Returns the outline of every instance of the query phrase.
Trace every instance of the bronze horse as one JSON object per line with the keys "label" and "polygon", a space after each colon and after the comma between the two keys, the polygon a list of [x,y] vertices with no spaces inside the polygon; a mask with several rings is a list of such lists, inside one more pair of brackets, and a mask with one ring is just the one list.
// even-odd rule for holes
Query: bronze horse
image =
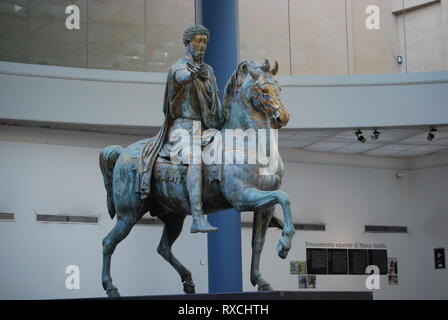
{"label": "bronze horse", "polygon": [[[267,59],[262,65],[249,61],[241,63],[226,84],[223,106],[226,120],[221,132],[225,130],[251,130],[257,132],[264,130],[271,133],[263,141],[271,146],[269,163],[270,173],[260,174],[261,170],[266,169],[267,163],[213,164],[203,166],[203,207],[206,215],[234,207],[237,211],[254,211],[252,247],[251,282],[260,291],[272,290],[271,286],[261,275],[259,267],[266,231],[272,222],[277,221],[274,216],[275,205],[280,204],[283,212],[282,235],[277,246],[278,255],[282,258],[286,258],[295,232],[291,216],[290,202],[286,193],[279,190],[283,173],[283,163],[275,147],[274,130],[285,126],[289,120],[289,114],[279,98],[280,87],[274,77],[278,70],[277,61],[272,71]],[[147,211],[164,222],[164,229],[157,252],[173,266],[180,275],[185,293],[195,293],[195,287],[191,273],[172,253],[171,248],[181,231],[185,217],[191,213],[185,183],[186,165],[174,164],[167,161],[158,161],[154,164],[150,198],[143,199],[135,191],[136,178],[141,151],[150,139],[144,139],[124,148],[117,146],[110,146],[103,149],[100,155],[100,163],[108,198],[108,207],[111,218],[117,216],[116,224],[111,231],[103,240],[103,254],[102,285],[108,296],[113,297],[119,296],[118,289],[113,285],[110,271],[112,255],[117,245],[128,235],[132,228]],[[235,150],[222,149],[222,156]],[[242,147],[247,152],[250,143]]]}

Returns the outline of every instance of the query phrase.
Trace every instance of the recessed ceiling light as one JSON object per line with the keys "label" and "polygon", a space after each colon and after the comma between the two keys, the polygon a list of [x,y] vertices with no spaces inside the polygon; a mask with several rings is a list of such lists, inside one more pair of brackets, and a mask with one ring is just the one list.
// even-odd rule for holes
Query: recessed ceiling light
{"label": "recessed ceiling light", "polygon": [[364,143],[366,142],[366,140],[364,136],[363,137],[362,132],[361,130],[357,130],[355,133],[355,135],[356,135],[359,142]]}
{"label": "recessed ceiling light", "polygon": [[375,129],[372,134],[371,137],[372,140],[377,140],[379,138],[380,134],[380,132],[376,129]]}
{"label": "recessed ceiling light", "polygon": [[427,139],[427,140],[431,142],[435,137],[434,132],[437,132],[437,129],[433,127],[431,127],[428,134]]}

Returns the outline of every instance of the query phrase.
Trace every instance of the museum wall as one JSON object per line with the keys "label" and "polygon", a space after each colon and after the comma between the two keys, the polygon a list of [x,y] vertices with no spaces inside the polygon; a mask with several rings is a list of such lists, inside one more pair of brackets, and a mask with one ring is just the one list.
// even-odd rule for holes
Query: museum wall
{"label": "museum wall", "polygon": [[[405,19],[398,20],[399,32],[406,32],[406,50],[408,59],[407,68],[407,72],[416,72],[442,70],[448,70],[448,1],[444,0],[439,2],[434,0],[432,5],[405,13]],[[405,31],[400,27],[405,24]]]}
{"label": "museum wall", "polygon": [[[421,72],[448,70],[448,0],[238,0],[239,50],[240,60],[261,60],[266,58],[279,60],[281,75],[337,75]],[[185,52],[181,40],[183,30],[195,22],[196,0],[74,0],[68,3],[57,0],[0,0],[0,60],[35,64],[94,69],[125,70],[143,72],[167,72],[172,63]],[[70,4],[78,5],[80,12],[80,30],[65,29],[66,7]],[[372,21],[369,17],[373,11],[366,10],[373,5],[378,9],[379,14],[375,21],[380,21],[376,29],[366,28],[366,20]],[[403,58],[402,64],[397,61],[399,56]]]}
{"label": "museum wall", "polygon": [[447,195],[448,185],[448,167],[438,167],[413,170],[410,175],[411,183],[411,195],[413,204],[412,233],[413,240],[411,243],[416,250],[411,253],[411,258],[418,262],[412,265],[414,275],[415,289],[414,291],[418,298],[425,299],[431,298],[442,299],[446,299],[447,295],[447,287],[441,284],[448,283],[448,275],[445,269],[435,269],[434,264],[434,248],[446,247],[448,243],[448,235],[446,226],[448,225],[448,199]]}
{"label": "museum wall", "polygon": [[[448,1],[444,0],[335,0],[331,1],[321,0],[260,0],[254,6],[255,0],[239,0],[239,15],[240,61],[266,58],[278,60],[281,67],[280,75],[337,75],[404,73],[448,70]],[[366,28],[366,22],[371,21],[372,5],[378,14],[375,19],[379,24],[374,28]],[[261,23],[268,20],[273,23]],[[402,58],[400,63],[398,57]]]}
{"label": "museum wall", "polygon": [[[444,167],[413,169],[406,161],[398,162],[387,159],[377,158],[375,168],[353,166],[337,165],[319,164],[319,158],[333,157],[329,154],[314,155],[317,163],[287,163],[282,189],[290,195],[294,223],[326,224],[326,231],[305,231],[297,230],[288,259],[282,260],[277,257],[275,247],[282,231],[274,229],[268,229],[266,244],[261,261],[261,272],[275,289],[290,290],[298,290],[298,275],[290,275],[290,261],[306,261],[306,240],[310,243],[337,243],[349,248],[352,244],[361,243],[386,249],[389,257],[397,257],[399,286],[389,284],[387,275],[381,275],[380,290],[374,290],[374,299],[444,299],[448,294],[448,289],[444,286],[436,285],[447,281],[447,273],[434,268],[434,248],[447,246],[448,238],[444,227],[448,223],[446,213],[448,203],[446,198],[448,167],[448,154],[444,154]],[[312,290],[335,291],[344,290],[361,291],[366,290],[365,284],[366,276],[358,275],[317,275],[317,289],[299,289]],[[243,229],[242,236],[244,264],[243,271],[244,290],[249,290],[253,288],[249,280],[251,245],[251,229]],[[408,226],[408,233],[364,233],[364,225]],[[404,177],[400,179],[395,178],[398,171],[404,173]],[[277,215],[281,218],[281,209],[277,208]],[[332,160],[321,160],[327,163]]]}
{"label": "museum wall", "polygon": [[160,126],[163,121],[163,115],[162,108],[166,75],[160,74],[125,71],[97,70],[43,66],[23,64],[12,64],[0,62],[4,67],[0,76],[1,89],[0,112],[0,118],[60,122],[68,123],[149,126]]}
{"label": "museum wall", "polygon": [[[102,246],[101,242],[114,225],[108,214],[106,204],[106,194],[98,164],[98,155],[102,147],[116,143],[126,145],[140,138],[115,135],[30,128],[15,128],[0,126],[0,212],[15,213],[15,222],[0,221],[0,299],[31,299],[93,297],[105,297],[101,284]],[[183,293],[179,276],[156,251],[162,232],[162,225],[136,225],[127,239],[118,246],[113,257],[112,268],[113,278],[123,295],[168,294]],[[206,235],[194,235],[184,231],[174,246],[177,257],[187,265],[193,273],[197,292],[208,292],[208,266],[199,264],[201,259],[207,259],[207,246]],[[99,224],[36,222],[36,213],[90,216],[99,216]],[[77,265],[80,269],[80,290],[66,290],[65,283],[67,276],[65,268],[70,265]],[[186,226],[192,222],[187,218]]]}
{"label": "museum wall", "polygon": [[[276,256],[275,246],[282,233],[278,230],[269,230],[260,270],[276,289],[291,290],[298,290],[298,276],[290,274],[290,261],[306,261],[306,241],[314,243],[329,243],[352,244],[361,242],[368,244],[386,244],[389,256],[397,257],[400,265],[400,287],[387,286],[387,277],[381,277],[381,290],[374,293],[374,298],[404,298],[411,293],[411,277],[406,271],[409,261],[409,235],[403,234],[394,235],[368,234],[364,232],[364,225],[408,225],[411,220],[411,206],[410,187],[408,179],[400,180],[395,178],[397,170],[389,169],[325,165],[309,163],[286,163],[285,167],[286,173],[281,188],[290,195],[294,223],[324,223],[327,231],[303,231],[297,230],[288,259],[282,260]],[[317,275],[317,289],[327,291],[351,290],[356,291],[366,290],[365,283],[366,276]],[[243,255],[247,256],[250,251],[250,232],[246,231],[243,234]],[[244,286],[246,290],[251,287],[247,277],[248,261],[245,259],[244,272]],[[277,213],[281,218],[281,211],[277,208]],[[389,162],[380,158],[378,162]]]}
{"label": "museum wall", "polygon": [[[74,0],[69,2],[57,0],[0,0],[0,60],[35,64],[83,68],[153,72],[167,72],[171,66],[185,50],[181,40],[184,29],[190,25],[194,24],[195,18],[194,0],[129,0],[125,1],[113,0]],[[64,26],[67,16],[65,12],[68,5],[77,5],[80,12],[80,30],[69,30]]]}
{"label": "museum wall", "polygon": [[[389,285],[387,276],[381,276],[381,290],[373,292],[376,299],[411,298],[444,298],[448,293],[445,287],[435,285],[446,280],[446,272],[433,269],[433,248],[445,247],[448,240],[445,232],[447,200],[444,192],[447,188],[448,156],[444,154],[434,159],[429,156],[411,160],[379,158],[363,163],[362,158],[346,155],[338,156],[326,153],[306,152],[313,155],[297,157],[302,162],[294,162],[294,156],[281,151],[284,156],[286,169],[282,189],[290,195],[294,223],[324,223],[327,231],[297,231],[291,251],[287,259],[283,260],[277,257],[275,247],[281,234],[281,230],[269,229],[261,263],[261,272],[275,289],[298,290],[298,276],[290,274],[289,262],[306,260],[306,241],[314,243],[330,242],[345,244],[362,243],[387,247],[389,257],[397,257],[399,285]],[[126,145],[141,138],[121,135],[10,126],[0,126],[0,212],[15,212],[15,222],[0,222],[0,270],[0,298],[59,298],[105,296],[100,284],[101,240],[110,230],[114,223],[107,214],[104,189],[101,174],[98,168],[98,153],[102,147],[111,144]],[[156,252],[162,229],[160,225],[138,225],[117,248],[113,258],[113,277],[123,294],[130,295],[182,293],[181,283],[176,273]],[[186,228],[173,248],[174,252],[192,271],[198,292],[208,292],[207,252],[207,235],[191,235]],[[317,275],[317,290],[365,290],[365,276]],[[99,224],[37,223],[35,214],[99,215]],[[243,265],[243,290],[248,291],[254,290],[250,282],[251,228],[242,228]],[[364,233],[366,224],[408,226],[408,233],[392,234]],[[72,264],[80,266],[81,290],[67,290],[65,268]],[[242,213],[242,221],[252,221],[251,213]],[[406,174],[400,179],[395,178],[397,171]],[[191,225],[188,217],[184,225]],[[276,214],[282,218],[279,208]],[[199,264],[203,258],[206,264]]]}

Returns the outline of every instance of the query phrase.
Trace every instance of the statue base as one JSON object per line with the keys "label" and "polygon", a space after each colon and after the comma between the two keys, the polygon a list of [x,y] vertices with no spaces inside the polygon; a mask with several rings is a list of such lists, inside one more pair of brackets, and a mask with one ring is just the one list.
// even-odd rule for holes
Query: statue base
{"label": "statue base", "polygon": [[[186,294],[164,295],[136,296],[131,296],[116,298],[113,299],[128,300],[373,300],[373,293],[369,291],[363,292],[354,292],[346,291],[342,292],[328,291],[268,291],[266,292],[253,292],[231,293],[207,294]],[[109,298],[97,298],[100,299],[111,299]]]}

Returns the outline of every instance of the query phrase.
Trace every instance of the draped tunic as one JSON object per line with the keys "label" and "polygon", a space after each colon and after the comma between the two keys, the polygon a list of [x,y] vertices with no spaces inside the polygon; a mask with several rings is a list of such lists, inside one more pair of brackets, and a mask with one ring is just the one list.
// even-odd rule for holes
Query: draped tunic
{"label": "draped tunic", "polygon": [[219,92],[212,67],[204,63],[202,71],[196,78],[191,79],[187,67],[187,63],[195,65],[193,58],[188,54],[176,62],[168,73],[164,99],[163,110],[165,117],[164,123],[156,136],[150,139],[143,149],[140,157],[139,168],[137,174],[137,189],[136,191],[140,193],[142,198],[146,198],[150,193],[152,169],[156,160],[157,156],[168,157],[170,152],[177,141],[169,141],[170,133],[174,130],[180,128],[187,130],[188,134],[193,134],[193,121],[201,121],[202,128],[208,129],[209,128],[219,129],[223,126],[225,119],[219,98]]}

